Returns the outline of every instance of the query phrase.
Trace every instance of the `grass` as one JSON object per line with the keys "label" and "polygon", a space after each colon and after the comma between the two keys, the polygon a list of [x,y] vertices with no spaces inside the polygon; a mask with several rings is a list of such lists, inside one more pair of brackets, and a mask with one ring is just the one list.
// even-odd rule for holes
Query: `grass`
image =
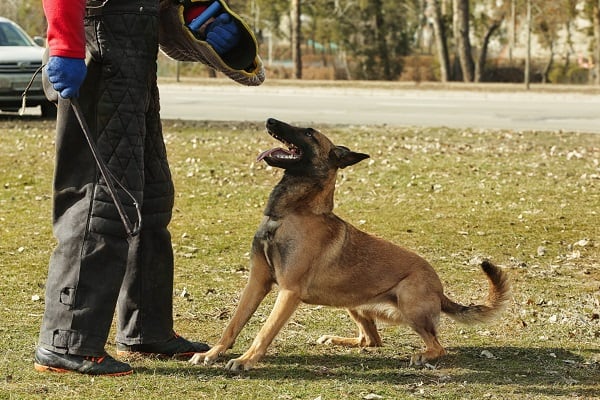
{"label": "grass", "polygon": [[[1,117],[0,122],[0,270],[0,399],[215,398],[264,399],[469,398],[502,399],[600,398],[600,136],[591,134],[376,127],[319,127],[336,142],[370,154],[372,158],[340,172],[336,213],[364,230],[418,251],[435,266],[451,297],[464,303],[478,302],[485,296],[486,284],[477,262],[486,256],[509,271],[513,284],[513,300],[507,312],[496,322],[481,326],[462,326],[443,316],[439,333],[450,354],[427,368],[408,367],[409,356],[421,347],[420,339],[404,327],[382,327],[383,348],[358,350],[315,345],[315,340],[323,333],[354,335],[354,327],[344,311],[303,305],[276,340],[256,370],[241,374],[226,373],[221,362],[211,368],[173,361],[132,360],[137,374],[122,378],[96,378],[74,374],[38,374],[31,366],[44,304],[44,287],[48,260],[54,245],[50,224],[54,134],[52,123],[34,118],[22,120]],[[176,330],[184,336],[215,343],[231,314],[248,274],[248,250],[268,194],[282,173],[253,161],[258,152],[276,144],[258,123],[193,123],[165,120],[164,130],[177,191],[175,212],[171,227],[176,258],[174,301]],[[275,296],[270,295],[245,328],[228,358],[243,353],[269,312]],[[114,353],[114,331],[106,348]]]}

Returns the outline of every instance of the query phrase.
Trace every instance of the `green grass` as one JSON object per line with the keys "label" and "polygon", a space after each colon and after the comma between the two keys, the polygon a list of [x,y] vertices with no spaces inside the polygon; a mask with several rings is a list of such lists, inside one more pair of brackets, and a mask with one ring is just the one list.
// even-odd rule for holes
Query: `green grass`
{"label": "green grass", "polygon": [[[432,398],[447,399],[600,398],[600,136],[590,134],[375,127],[319,127],[336,142],[370,154],[372,158],[340,172],[336,213],[362,229],[418,251],[435,266],[451,297],[464,303],[479,302],[486,294],[486,282],[476,262],[486,256],[509,271],[513,284],[513,300],[507,312],[496,322],[481,326],[462,326],[443,316],[439,333],[450,354],[426,369],[408,367],[409,356],[421,347],[420,339],[405,327],[382,327],[384,348],[360,350],[315,345],[316,338],[325,333],[354,335],[354,326],[344,311],[306,305],[301,307],[277,338],[256,370],[241,374],[227,373],[223,362],[246,349],[269,312],[275,296],[270,295],[242,333],[230,354],[213,367],[193,366],[181,361],[133,360],[136,374],[122,378],[95,378],[73,374],[40,374],[33,371],[32,359],[42,314],[47,262],[54,245],[50,224],[54,134],[52,123],[34,118],[22,120],[0,118],[0,382],[0,398],[165,399],[362,399],[374,394],[386,398]],[[248,274],[248,250],[269,192],[282,173],[253,161],[258,152],[275,144],[260,125],[245,123],[192,123],[165,121],[164,130],[177,191],[176,206],[171,227],[176,258],[174,302],[177,331],[187,337],[215,343],[232,312]],[[114,353],[113,331],[106,349]]]}

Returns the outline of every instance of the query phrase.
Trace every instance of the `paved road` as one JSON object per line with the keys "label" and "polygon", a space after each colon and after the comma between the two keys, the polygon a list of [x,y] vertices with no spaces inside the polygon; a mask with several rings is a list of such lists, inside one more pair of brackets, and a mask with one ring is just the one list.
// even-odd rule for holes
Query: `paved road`
{"label": "paved road", "polygon": [[305,87],[277,86],[245,87],[231,83],[220,85],[160,84],[162,117],[170,119],[233,120],[263,121],[270,116],[293,123],[312,124],[385,124],[399,126],[436,126],[526,130],[575,131],[600,133],[600,95],[568,92],[558,93],[492,91],[434,90],[327,87]]}

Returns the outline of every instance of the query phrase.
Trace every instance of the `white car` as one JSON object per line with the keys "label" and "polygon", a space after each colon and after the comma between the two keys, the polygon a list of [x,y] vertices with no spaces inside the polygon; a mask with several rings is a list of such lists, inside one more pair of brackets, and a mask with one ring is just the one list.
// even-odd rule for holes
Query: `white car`
{"label": "white car", "polygon": [[[13,112],[21,109],[22,95],[33,76],[42,64],[42,58],[45,48],[34,41],[22,28],[12,21],[6,18],[0,17],[0,110]],[[42,87],[41,70],[35,78],[33,83],[27,92],[27,107],[41,106],[42,117],[51,117],[56,115],[56,107],[46,99]]]}

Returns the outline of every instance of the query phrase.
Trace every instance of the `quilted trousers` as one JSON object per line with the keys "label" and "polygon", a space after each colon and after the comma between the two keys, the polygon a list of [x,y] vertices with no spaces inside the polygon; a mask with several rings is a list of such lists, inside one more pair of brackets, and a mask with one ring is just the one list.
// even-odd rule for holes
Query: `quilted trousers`
{"label": "quilted trousers", "polygon": [[[102,356],[116,310],[117,341],[126,344],[154,343],[169,339],[173,332],[172,300],[173,286],[173,254],[170,234],[167,228],[172,212],[174,193],[159,116],[159,99],[156,78],[158,43],[158,0],[121,0],[108,2],[102,9],[89,10],[85,20],[88,68],[86,78],[80,90],[79,102],[99,153],[113,175],[135,198],[141,207],[142,229],[136,237],[129,238],[68,100],[59,99],[57,121],[56,158],[53,193],[53,231],[58,243],[50,259],[45,298],[45,308],[39,340],[40,346],[59,353],[95,356]],[[137,215],[130,199],[118,188],[118,194],[131,221],[137,220]]]}

